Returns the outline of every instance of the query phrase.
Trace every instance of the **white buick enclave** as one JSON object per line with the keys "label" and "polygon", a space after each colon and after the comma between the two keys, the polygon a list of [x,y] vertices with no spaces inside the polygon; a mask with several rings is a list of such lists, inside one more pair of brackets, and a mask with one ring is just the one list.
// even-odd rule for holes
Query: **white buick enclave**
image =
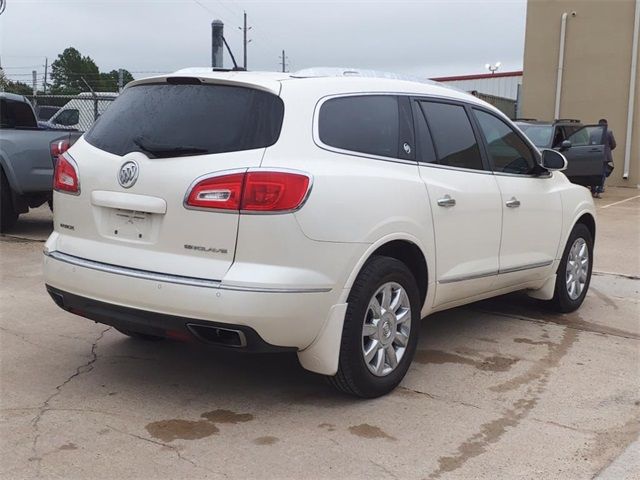
{"label": "white buick enclave", "polygon": [[44,277],[51,297],[65,310],[108,325],[132,337],[190,339],[245,351],[295,350],[303,368],[326,375],[338,389],[365,398],[390,392],[406,374],[416,348],[421,319],[433,312],[518,290],[551,302],[561,313],[578,309],[589,287],[595,231],[595,209],[587,189],[571,184],[561,172],[567,161],[553,149],[539,152],[502,112],[468,94],[435,84],[347,71],[341,74],[313,71],[285,74],[213,71],[205,68],[131,82],[87,134],[57,160],[54,183],[55,229],[44,248]]}

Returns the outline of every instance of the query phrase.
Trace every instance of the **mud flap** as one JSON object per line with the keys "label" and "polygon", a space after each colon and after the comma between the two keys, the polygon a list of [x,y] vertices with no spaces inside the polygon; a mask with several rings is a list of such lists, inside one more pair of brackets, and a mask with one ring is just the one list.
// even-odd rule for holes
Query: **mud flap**
{"label": "mud flap", "polygon": [[328,317],[322,330],[311,345],[304,350],[298,352],[298,359],[303,368],[313,372],[325,375],[333,375],[337,374],[343,325],[348,303],[334,305],[330,310]]}

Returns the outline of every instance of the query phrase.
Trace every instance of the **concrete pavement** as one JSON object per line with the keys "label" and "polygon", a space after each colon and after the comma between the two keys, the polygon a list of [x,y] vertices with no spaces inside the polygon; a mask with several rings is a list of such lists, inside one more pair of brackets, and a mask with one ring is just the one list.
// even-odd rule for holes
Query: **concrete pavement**
{"label": "concrete pavement", "polygon": [[367,402],[336,394],[320,377],[302,370],[294,355],[243,355],[217,352],[198,346],[165,341],[148,343],[131,340],[116,331],[62,311],[46,296],[41,279],[41,244],[52,225],[46,208],[30,213],[11,236],[0,237],[0,477],[5,478],[144,479],[169,478],[353,478],[465,479],[530,478],[587,479],[601,474],[603,478],[637,478],[629,452],[640,431],[640,279],[638,219],[640,203],[637,190],[609,189],[599,205],[599,226],[595,264],[597,273],[582,309],[570,315],[554,315],[540,302],[515,294],[437,314],[424,320],[416,359],[401,387],[391,395]]}

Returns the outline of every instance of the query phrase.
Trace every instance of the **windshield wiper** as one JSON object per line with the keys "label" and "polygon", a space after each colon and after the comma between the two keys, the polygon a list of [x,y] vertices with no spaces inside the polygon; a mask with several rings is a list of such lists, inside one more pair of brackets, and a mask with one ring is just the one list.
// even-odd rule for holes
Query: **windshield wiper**
{"label": "windshield wiper", "polygon": [[181,156],[199,154],[208,153],[208,150],[203,148],[192,146],[178,146],[156,143],[141,136],[133,138],[133,142],[143,151],[152,155],[157,158],[163,158],[175,156]]}

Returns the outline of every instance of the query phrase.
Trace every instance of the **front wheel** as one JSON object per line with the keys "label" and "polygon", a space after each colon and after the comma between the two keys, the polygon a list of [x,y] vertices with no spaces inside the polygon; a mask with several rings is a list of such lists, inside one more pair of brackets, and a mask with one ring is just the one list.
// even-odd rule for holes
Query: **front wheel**
{"label": "front wheel", "polygon": [[587,227],[583,224],[577,224],[573,229],[568,240],[560,263],[557,272],[554,296],[550,303],[558,312],[567,313],[577,310],[583,302],[589,287],[593,265],[593,236]]}
{"label": "front wheel", "polygon": [[338,389],[346,393],[365,398],[374,398],[392,391],[404,377],[410,365],[416,349],[420,324],[420,297],[415,279],[404,263],[389,257],[376,256],[367,262],[354,283],[349,296],[342,336],[338,372],[328,380]]}

